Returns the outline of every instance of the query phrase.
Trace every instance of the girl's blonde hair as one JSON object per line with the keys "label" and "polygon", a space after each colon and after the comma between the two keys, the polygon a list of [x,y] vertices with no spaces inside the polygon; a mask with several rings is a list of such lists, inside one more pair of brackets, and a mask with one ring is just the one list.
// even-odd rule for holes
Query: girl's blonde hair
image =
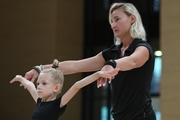
{"label": "girl's blonde hair", "polygon": [[[114,10],[119,9],[119,8],[123,10],[126,15],[131,16],[129,15],[134,15],[136,19],[135,22],[131,25],[130,32],[131,37],[135,39],[136,38],[142,39],[142,40],[146,41],[146,33],[142,23],[141,17],[139,13],[133,4],[129,3],[113,3],[109,11],[109,21],[111,24],[111,14],[112,14]],[[119,45],[121,43],[121,39],[120,38],[116,38],[115,36],[115,45]]]}
{"label": "girl's blonde hair", "polygon": [[56,69],[59,67],[59,62],[56,58],[53,63],[53,64],[52,68],[43,70],[41,73],[50,73],[52,75],[52,79],[55,84],[60,84],[61,86],[60,93],[63,87],[64,82],[64,78],[63,74],[60,70]]}

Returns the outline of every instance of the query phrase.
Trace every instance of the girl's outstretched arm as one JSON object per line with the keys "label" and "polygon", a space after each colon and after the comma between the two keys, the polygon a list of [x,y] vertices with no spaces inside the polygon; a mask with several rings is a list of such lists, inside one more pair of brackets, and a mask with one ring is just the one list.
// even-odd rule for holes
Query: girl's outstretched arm
{"label": "girl's outstretched arm", "polygon": [[15,75],[17,76],[9,82],[12,83],[16,81],[19,81],[20,82],[23,87],[24,85],[24,88],[28,90],[31,95],[36,103],[37,103],[38,94],[37,94],[35,86],[32,82],[19,75]]}
{"label": "girl's outstretched arm", "polygon": [[117,75],[117,74],[119,70],[119,68],[116,68],[112,70],[107,73],[108,72],[100,71],[96,72],[93,74],[88,76],[81,80],[76,82],[62,97],[60,105],[60,107],[62,107],[67,104],[80,89],[89,84],[95,81],[99,78],[101,77],[110,79],[116,75]]}

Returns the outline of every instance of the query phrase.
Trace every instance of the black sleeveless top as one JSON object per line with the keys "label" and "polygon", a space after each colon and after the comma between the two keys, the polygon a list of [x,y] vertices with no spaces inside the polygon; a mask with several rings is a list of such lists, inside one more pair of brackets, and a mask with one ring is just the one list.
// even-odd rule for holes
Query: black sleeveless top
{"label": "black sleeveless top", "polygon": [[[113,100],[113,104],[112,115],[114,119],[115,120],[135,120],[139,117],[143,116],[145,112],[152,108],[151,102],[150,89],[151,81],[154,68],[154,55],[153,51],[151,47],[146,41],[142,41],[141,39],[134,39],[130,46],[126,49],[125,54],[121,57],[129,56],[134,52],[137,47],[142,46],[146,47],[149,51],[150,56],[147,62],[142,66],[141,67],[126,71],[119,71],[118,75],[112,80]],[[122,45],[122,44],[118,46],[114,45],[109,48],[101,52],[103,56],[106,61],[110,59],[120,59],[120,53]]]}
{"label": "black sleeveless top", "polygon": [[61,97],[53,101],[44,102],[40,101],[43,99],[38,98],[37,103],[36,109],[35,110],[32,116],[32,120],[58,120],[59,118],[64,112],[66,108],[66,105],[61,108],[58,106],[60,106],[61,98]]}

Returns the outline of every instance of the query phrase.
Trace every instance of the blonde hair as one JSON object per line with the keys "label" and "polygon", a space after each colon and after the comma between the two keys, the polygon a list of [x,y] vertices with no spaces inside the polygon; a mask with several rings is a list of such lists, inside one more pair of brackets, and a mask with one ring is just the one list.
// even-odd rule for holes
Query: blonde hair
{"label": "blonde hair", "polygon": [[60,84],[61,86],[60,92],[61,92],[64,82],[64,78],[63,73],[59,70],[57,69],[59,65],[59,62],[56,58],[53,63],[53,64],[52,68],[48,69],[44,69],[41,73],[50,73],[52,75],[52,79],[55,84]]}
{"label": "blonde hair", "polygon": [[[113,3],[111,6],[110,10],[109,11],[109,21],[111,24],[111,14],[112,14],[114,10],[121,8],[127,16],[134,15],[136,19],[134,23],[131,25],[130,32],[131,37],[135,39],[136,38],[142,39],[142,40],[146,41],[146,33],[144,27],[142,23],[141,17],[139,13],[133,4],[129,3]],[[115,36],[115,45],[119,45],[121,43],[121,39],[120,38],[116,38]]]}

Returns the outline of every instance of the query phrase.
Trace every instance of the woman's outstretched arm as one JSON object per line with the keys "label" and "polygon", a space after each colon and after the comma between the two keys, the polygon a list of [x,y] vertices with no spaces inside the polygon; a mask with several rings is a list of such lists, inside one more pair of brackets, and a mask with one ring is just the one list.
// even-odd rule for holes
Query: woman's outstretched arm
{"label": "woman's outstretched arm", "polygon": [[[86,58],[87,59],[75,60],[68,60],[60,62],[59,61],[59,65],[58,69],[62,71],[61,72],[65,75],[77,73],[84,72],[96,71],[99,70],[104,66],[105,62],[104,58],[103,57],[101,51],[100,53],[92,57]],[[47,65],[40,66],[36,66],[35,69],[29,70],[31,71],[26,72],[25,77],[26,79],[31,81],[34,82],[36,78],[37,78],[39,74],[38,72],[39,72],[43,69],[47,69],[52,67],[52,64],[45,64]]]}

